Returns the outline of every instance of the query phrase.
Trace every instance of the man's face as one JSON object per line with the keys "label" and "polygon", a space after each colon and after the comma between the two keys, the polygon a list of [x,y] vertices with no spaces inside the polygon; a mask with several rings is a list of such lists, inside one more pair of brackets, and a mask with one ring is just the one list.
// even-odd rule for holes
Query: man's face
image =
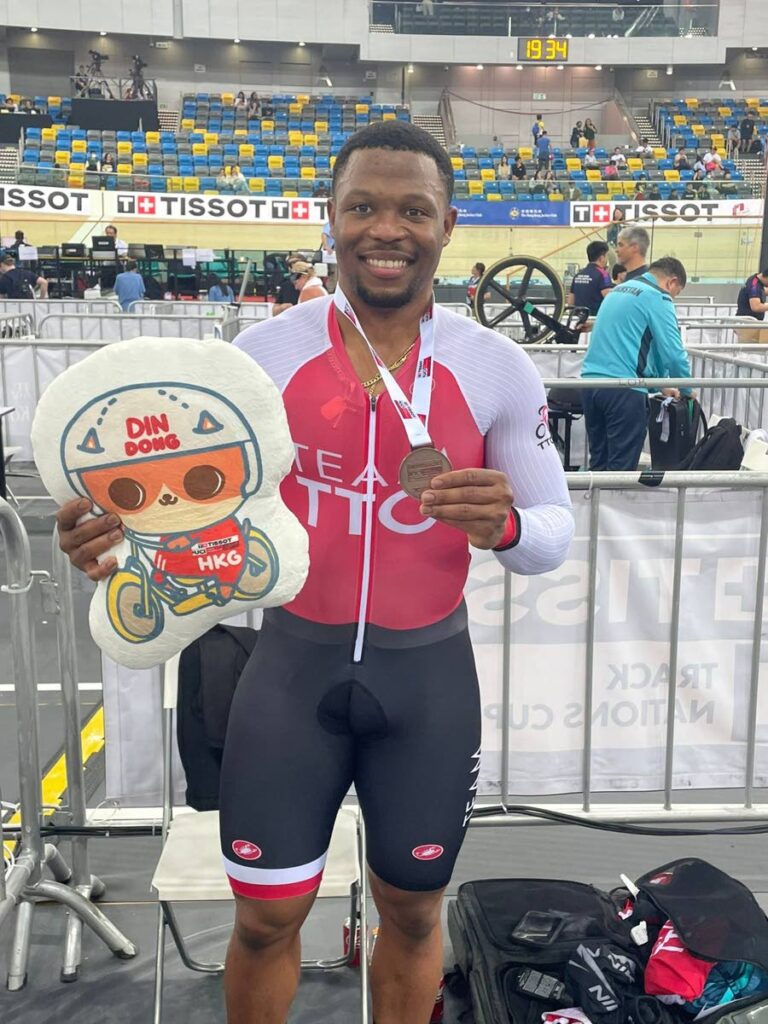
{"label": "man's face", "polygon": [[105,233],[108,237],[115,238],[117,234],[116,229],[112,228],[107,228]]}
{"label": "man's face", "polygon": [[442,249],[450,239],[458,212],[447,203],[443,182],[435,163],[427,154],[381,149],[353,151],[328,205],[331,229],[335,240],[340,277],[353,302],[357,299],[372,307],[395,308],[405,306],[415,298],[431,293],[433,280]]}
{"label": "man's face", "polygon": [[608,260],[607,253],[602,253],[596,261],[596,265],[603,270],[607,265]]}
{"label": "man's face", "polygon": [[620,234],[617,240],[616,251],[618,261],[626,266],[636,263],[639,256],[639,250],[637,244],[628,242],[624,236]]}
{"label": "man's face", "polygon": [[669,277],[666,282],[661,285],[673,298],[677,298],[682,292],[684,287],[677,277]]}

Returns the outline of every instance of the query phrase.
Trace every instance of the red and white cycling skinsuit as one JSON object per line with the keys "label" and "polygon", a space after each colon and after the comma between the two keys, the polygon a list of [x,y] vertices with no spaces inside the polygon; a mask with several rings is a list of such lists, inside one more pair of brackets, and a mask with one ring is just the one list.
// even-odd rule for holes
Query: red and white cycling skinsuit
{"label": "red and white cycling skinsuit", "polygon": [[[246,555],[246,544],[240,523],[232,516],[200,530],[192,531],[184,535],[187,545],[181,549],[178,545],[178,535],[160,537],[160,548],[155,553],[153,561],[155,568],[153,575],[158,583],[167,577],[180,577],[215,580],[222,584],[232,585],[238,582],[243,571]],[[174,541],[176,546],[168,547]]]}
{"label": "red and white cycling skinsuit", "polygon": [[[319,885],[336,810],[353,782],[366,818],[370,867],[382,880],[405,890],[435,890],[448,882],[474,802],[479,770],[480,716],[479,693],[462,594],[470,562],[466,533],[425,517],[399,486],[399,466],[409,450],[403,426],[386,392],[372,400],[363,389],[347,356],[330,297],[303,304],[245,330],[234,342],[268,373],[282,394],[297,455],[281,495],[309,533],[310,570],[302,591],[286,608],[267,610],[260,640],[237,688],[222,765],[221,836],[225,866],[235,893],[260,900],[309,894]],[[489,466],[507,474],[515,504],[497,556],[506,568],[525,575],[546,572],[563,562],[574,528],[562,466],[548,431],[545,394],[539,375],[524,351],[506,338],[436,306],[433,387],[428,427],[434,446],[446,453],[454,469]],[[419,345],[395,376],[407,395],[411,396]]]}

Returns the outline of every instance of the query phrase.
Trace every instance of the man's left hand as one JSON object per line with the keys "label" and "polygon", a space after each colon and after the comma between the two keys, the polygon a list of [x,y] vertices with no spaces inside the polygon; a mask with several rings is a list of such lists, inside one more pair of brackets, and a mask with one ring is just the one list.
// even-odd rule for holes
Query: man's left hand
{"label": "man's left hand", "polygon": [[499,544],[504,534],[514,497],[505,474],[495,470],[475,468],[449,472],[433,479],[430,488],[424,491],[421,497],[420,511],[425,516],[458,528],[467,534],[472,545],[481,549],[492,549]]}

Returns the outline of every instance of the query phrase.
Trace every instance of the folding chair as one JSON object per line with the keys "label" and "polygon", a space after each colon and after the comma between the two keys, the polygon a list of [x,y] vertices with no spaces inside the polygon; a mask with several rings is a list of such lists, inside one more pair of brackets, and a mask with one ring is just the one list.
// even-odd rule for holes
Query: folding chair
{"label": "folding chair", "polygon": [[[159,899],[153,1024],[162,1024],[162,1009],[165,956],[165,929],[169,930],[184,966],[194,971],[210,974],[223,973],[223,963],[200,963],[190,955],[171,903],[194,901],[234,901],[223,865],[219,841],[219,815],[217,811],[198,812],[185,810],[174,817],[172,803],[173,713],[177,703],[179,655],[167,661],[164,669],[163,700],[163,848],[151,883]],[[342,807],[336,819],[318,898],[340,897],[349,899],[350,935],[347,952],[335,958],[301,962],[302,970],[326,970],[351,966],[356,956],[356,935],[360,935],[361,1024],[368,1024],[367,885],[364,826],[357,807]]]}

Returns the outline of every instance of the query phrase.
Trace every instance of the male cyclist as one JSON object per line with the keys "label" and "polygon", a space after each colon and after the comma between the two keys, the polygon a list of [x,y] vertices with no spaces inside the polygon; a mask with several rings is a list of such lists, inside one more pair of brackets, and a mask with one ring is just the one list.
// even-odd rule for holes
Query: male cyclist
{"label": "male cyclist", "polygon": [[[451,206],[453,175],[449,158],[429,134],[409,124],[385,121],[353,134],[337,156],[329,215],[338,258],[338,291],[245,330],[235,342],[261,364],[281,390],[296,451],[295,465],[281,487],[283,499],[308,529],[311,567],[304,589],[290,605],[267,612],[260,642],[237,687],[224,754],[221,801],[222,852],[236,899],[236,924],[228,954],[225,980],[229,1024],[284,1024],[299,976],[299,929],[315,898],[337,809],[353,782],[366,820],[371,883],[381,922],[371,974],[376,1024],[427,1024],[442,966],[441,903],[470,818],[478,781],[480,734],[479,693],[462,594],[469,563],[469,546],[494,550],[505,569],[526,574],[548,572],[564,561],[574,527],[563,472],[548,432],[543,385],[526,353],[504,337],[433,304],[432,285],[443,247],[449,243],[458,212]],[[120,535],[120,522],[98,519],[76,527],[79,511],[73,503],[58,514],[63,548],[94,579],[104,578],[114,568],[108,559],[98,562]]]}

